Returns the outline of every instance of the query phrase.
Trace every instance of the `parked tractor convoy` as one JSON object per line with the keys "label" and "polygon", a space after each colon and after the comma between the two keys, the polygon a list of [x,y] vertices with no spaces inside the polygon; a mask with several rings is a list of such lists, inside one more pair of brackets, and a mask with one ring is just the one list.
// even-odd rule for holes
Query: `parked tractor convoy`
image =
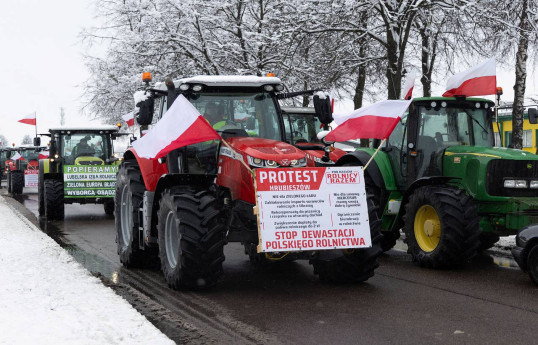
{"label": "parked tractor convoy", "polygon": [[[426,268],[451,268],[464,264],[480,251],[490,248],[502,236],[517,234],[517,243],[511,252],[520,266],[538,285],[538,156],[524,151],[494,146],[495,102],[485,99],[460,96],[415,98],[385,143],[371,138],[372,145],[347,153],[322,139],[333,119],[329,98],[315,90],[286,93],[281,80],[275,77],[237,76],[195,76],[151,85],[147,77],[143,97],[135,98],[137,123],[147,129],[161,119],[179,95],[186,98],[226,142],[213,140],[177,148],[158,159],[141,158],[132,146],[120,157],[113,156],[112,141],[120,135],[116,126],[97,128],[52,128],[46,135],[50,137],[49,156],[38,160],[39,153],[47,148],[36,141],[34,145],[0,149],[1,174],[7,175],[7,191],[12,194],[21,194],[24,186],[31,182],[36,169],[40,215],[49,220],[64,219],[64,205],[72,203],[100,203],[107,214],[115,214],[116,241],[120,261],[127,267],[140,267],[158,259],[166,281],[171,288],[205,289],[216,285],[223,271],[224,247],[228,242],[240,242],[252,263],[265,265],[275,261],[307,259],[323,282],[360,282],[373,277],[379,254],[394,247],[402,233],[413,261]],[[258,246],[260,239],[255,169],[272,168],[292,171],[307,167],[365,167],[364,176],[371,247],[342,249],[263,252]],[[280,107],[280,101],[297,96],[311,96],[314,107]],[[529,122],[537,123],[536,109],[529,109]]]}

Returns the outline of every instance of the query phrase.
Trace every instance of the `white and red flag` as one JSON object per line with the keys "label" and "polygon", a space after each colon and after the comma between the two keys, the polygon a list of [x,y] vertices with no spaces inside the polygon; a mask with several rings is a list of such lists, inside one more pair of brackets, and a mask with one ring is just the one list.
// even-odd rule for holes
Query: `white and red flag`
{"label": "white and red flag", "polygon": [[132,145],[138,156],[144,158],[156,159],[164,156],[171,151],[178,148],[193,144],[211,140],[219,140],[222,138],[218,134],[199,112],[184,96],[180,95],[176,99],[173,104],[158,123],[141,138],[133,142]]}
{"label": "white and red flag", "polygon": [[18,122],[31,125],[36,125],[36,114],[35,112],[24,116],[22,119],[18,120]]}
{"label": "white and red flag", "polygon": [[412,95],[415,83],[416,75],[416,71],[413,70],[412,72],[407,75],[404,85],[402,89],[402,95],[404,95],[403,99],[408,100],[412,98]]}
{"label": "white and red flag", "polygon": [[401,117],[405,112],[411,103],[411,100],[386,100],[354,110],[351,114],[334,119],[339,126],[333,130],[325,137],[327,141],[344,141],[356,139],[364,139],[368,138],[383,139],[388,138]]}
{"label": "white and red flag", "polygon": [[133,126],[134,124],[134,112],[130,112],[130,113],[123,115],[122,118],[126,123],[128,126],[129,127]]}
{"label": "white and red flag", "polygon": [[49,157],[49,150],[44,150],[40,152],[39,151],[38,158],[39,159],[44,159]]}
{"label": "white and red flag", "polygon": [[15,152],[13,156],[10,159],[14,161],[20,159],[24,160],[24,158],[17,152]]}
{"label": "white and red flag", "polygon": [[476,96],[496,94],[496,66],[495,59],[493,58],[481,63],[467,70],[454,75],[448,80],[447,87],[447,91],[441,96],[446,97],[452,97],[456,95],[463,95],[468,97],[472,96]]}

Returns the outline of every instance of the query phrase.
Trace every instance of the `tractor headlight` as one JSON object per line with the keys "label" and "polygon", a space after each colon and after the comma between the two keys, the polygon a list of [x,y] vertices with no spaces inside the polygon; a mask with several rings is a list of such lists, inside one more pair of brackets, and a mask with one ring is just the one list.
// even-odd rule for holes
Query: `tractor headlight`
{"label": "tractor headlight", "polygon": [[530,180],[530,184],[529,188],[534,189],[538,189],[538,180],[532,180],[531,182]]}
{"label": "tractor headlight", "polygon": [[314,161],[315,163],[324,164],[334,164],[336,163],[331,160],[325,161],[321,158],[314,156],[313,155]]}
{"label": "tractor headlight", "polygon": [[515,188],[515,180],[504,180],[504,187],[507,188]]}
{"label": "tractor headlight", "polygon": [[266,160],[265,162],[268,167],[277,167],[277,162],[273,160]]}
{"label": "tractor headlight", "polygon": [[247,156],[247,159],[250,166],[257,167],[261,167],[261,168],[265,167],[264,160],[262,159],[249,156]]}
{"label": "tractor headlight", "polygon": [[293,167],[305,167],[307,162],[306,159],[306,157],[304,157],[298,160],[292,160],[290,165]]}
{"label": "tractor headlight", "polygon": [[527,181],[525,180],[516,180],[515,183],[515,188],[527,188]]}

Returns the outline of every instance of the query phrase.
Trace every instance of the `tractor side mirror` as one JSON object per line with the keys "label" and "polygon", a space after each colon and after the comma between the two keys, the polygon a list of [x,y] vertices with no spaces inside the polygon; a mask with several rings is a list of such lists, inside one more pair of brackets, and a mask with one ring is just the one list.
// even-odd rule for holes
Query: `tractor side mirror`
{"label": "tractor side mirror", "polygon": [[40,146],[41,144],[41,138],[39,137],[34,137],[33,140],[33,145],[36,146]]}
{"label": "tractor side mirror", "polygon": [[325,95],[320,98],[320,91],[313,96],[315,112],[321,123],[326,124],[330,124],[333,120],[332,113],[331,102],[329,97]]}
{"label": "tractor side mirror", "polygon": [[535,108],[529,108],[528,110],[528,114],[529,122],[532,124],[537,124],[538,122],[538,110]]}
{"label": "tractor side mirror", "polygon": [[151,124],[153,118],[154,106],[154,98],[151,91],[137,91],[134,95],[135,101],[135,105],[138,110],[135,117],[138,124],[144,126]]}

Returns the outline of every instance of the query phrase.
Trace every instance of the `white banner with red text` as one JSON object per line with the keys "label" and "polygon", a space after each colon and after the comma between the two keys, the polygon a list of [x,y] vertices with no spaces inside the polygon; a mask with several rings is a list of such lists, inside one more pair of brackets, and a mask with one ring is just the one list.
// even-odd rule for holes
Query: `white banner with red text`
{"label": "white banner with red text", "polygon": [[307,168],[278,168],[256,169],[257,197],[257,211],[260,242],[256,251],[263,252],[321,250],[371,247],[371,239],[363,171],[363,167],[309,167]]}

